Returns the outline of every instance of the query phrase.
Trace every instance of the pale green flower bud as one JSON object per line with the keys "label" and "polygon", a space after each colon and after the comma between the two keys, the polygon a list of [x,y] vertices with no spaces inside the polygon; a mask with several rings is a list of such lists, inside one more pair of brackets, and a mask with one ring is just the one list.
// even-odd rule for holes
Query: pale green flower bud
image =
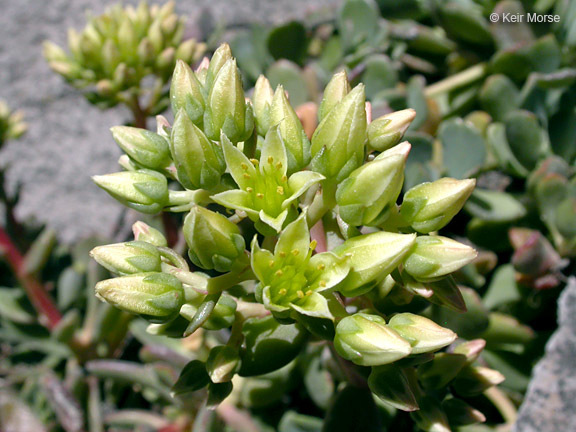
{"label": "pale green flower bud", "polygon": [[254,114],[256,122],[258,134],[262,136],[265,136],[271,124],[270,117],[270,111],[272,102],[274,95],[274,91],[273,91],[269,81],[265,76],[260,75],[255,85],[253,97],[254,109]]}
{"label": "pale green flower bud", "polygon": [[171,133],[170,148],[177,172],[179,182],[187,189],[210,189],[218,185],[226,167],[221,147],[207,138],[202,131],[190,119],[185,111],[181,109],[177,114]]}
{"label": "pale green flower bud", "polygon": [[240,74],[236,65],[235,59],[230,59],[221,68],[215,78],[207,99],[206,108],[204,115],[204,131],[209,138],[215,140],[220,139],[221,131],[233,142],[243,141],[249,137],[253,129],[254,123],[251,105],[246,103]]}
{"label": "pale green flower bud", "polygon": [[175,51],[174,47],[168,47],[159,54],[156,59],[156,65],[160,71],[165,70],[171,68],[175,61]]}
{"label": "pale green flower bud", "polygon": [[435,351],[444,347],[452,343],[457,337],[456,333],[449,329],[440,326],[431,320],[415,314],[407,313],[401,313],[393,316],[388,323],[389,327],[394,329],[405,339],[412,345],[412,354],[418,354]]}
{"label": "pale green flower bud", "polygon": [[404,270],[416,279],[423,282],[429,281],[443,277],[461,268],[475,259],[478,253],[471,247],[446,237],[438,236],[419,236],[416,240],[416,244],[404,262]]}
{"label": "pale green flower bud", "polygon": [[195,39],[190,39],[185,41],[177,48],[176,53],[176,58],[186,63],[192,62],[196,54],[205,51],[205,43],[198,43]]}
{"label": "pale green flower bud", "polygon": [[458,180],[451,178],[442,178],[433,182],[423,183],[412,188],[405,194],[401,208],[401,216],[417,231],[423,233],[427,233],[438,230],[446,225],[461,209],[475,187],[475,179]]}
{"label": "pale green flower bud", "polygon": [[92,177],[93,181],[99,186],[120,202],[129,207],[144,213],[154,214],[159,212],[168,204],[168,190],[166,177],[156,172],[142,169],[137,171],[122,172]]}
{"label": "pale green flower bud", "polygon": [[164,168],[169,165],[171,161],[168,141],[156,133],[143,129],[125,126],[116,126],[111,128],[112,135],[119,146],[129,157],[139,164],[147,168],[156,169]]}
{"label": "pale green flower bud", "polygon": [[65,51],[59,46],[49,41],[45,41],[43,44],[43,54],[46,60],[50,63],[56,61],[68,61],[68,57]]}
{"label": "pale green flower bud", "polygon": [[231,346],[217,346],[211,350],[206,363],[206,368],[212,382],[217,383],[227,382],[231,380],[240,367],[241,360],[237,349]]}
{"label": "pale green flower bud", "polygon": [[184,301],[184,294],[181,282],[174,276],[163,273],[145,273],[136,275],[124,276],[99,282],[95,288],[97,296],[102,300],[127,312],[143,315],[152,322],[162,322],[171,319],[178,314]]}
{"label": "pale green flower bud", "polygon": [[227,61],[233,59],[230,47],[228,44],[225,43],[220,45],[218,49],[214,53],[210,59],[208,68],[206,73],[205,84],[206,87],[209,91],[218,73]]}
{"label": "pale green flower bud", "polygon": [[148,38],[143,38],[139,44],[137,50],[138,55],[144,64],[153,64],[156,55],[153,44],[151,42]]}
{"label": "pale green flower bud", "polygon": [[339,214],[344,221],[354,226],[369,225],[378,225],[387,219],[391,210],[395,205],[403,185],[405,162],[411,147],[409,143],[405,142],[387,151],[382,153],[373,160],[355,170],[339,185],[336,195],[336,199],[339,206]]}
{"label": "pale green flower bud", "polygon": [[310,144],[299,118],[287,99],[286,94],[282,86],[278,86],[274,94],[272,104],[270,110],[270,126],[278,125],[278,129],[286,147],[288,162],[288,174],[298,171],[307,166],[310,161]]}
{"label": "pale green flower bud", "polygon": [[93,249],[90,254],[98,263],[110,271],[120,275],[128,275],[137,273],[152,272],[157,272],[161,271],[161,260],[160,253],[154,245],[141,241],[132,241],[134,242],[121,243],[99,246]]}
{"label": "pale green flower bud", "polygon": [[319,120],[322,121],[326,116],[351,90],[345,71],[341,71],[333,76],[324,91],[323,98],[319,108]]}
{"label": "pale green flower bud", "polygon": [[499,371],[481,366],[468,366],[461,371],[453,383],[454,388],[458,394],[467,397],[475,396],[480,394],[492,387],[504,382],[505,378]]}
{"label": "pale green flower bud", "polygon": [[376,366],[391,363],[409,355],[411,351],[410,343],[401,337],[395,330],[390,328],[382,317],[363,313],[357,313],[341,320],[336,327],[336,335],[334,341],[334,346],[340,356],[362,366]]}
{"label": "pale green flower bud", "polygon": [[132,229],[134,236],[135,240],[138,241],[146,242],[158,247],[167,247],[167,241],[164,235],[158,230],[141,221],[137,221],[137,222],[133,224]]}
{"label": "pale green flower bud", "polygon": [[367,123],[365,105],[365,94],[364,87],[361,83],[343,98],[323,119],[314,133],[311,141],[312,169],[322,174],[329,179],[341,180],[347,177],[351,172],[362,164],[364,159]]}
{"label": "pale green flower bud", "polygon": [[382,152],[398,144],[406,131],[416,116],[415,110],[411,109],[404,109],[406,110],[397,111],[383,116],[375,120],[369,125],[367,130],[368,138],[368,144],[370,148]]}
{"label": "pale green flower bud", "polygon": [[339,256],[349,256],[349,262],[351,270],[348,276],[337,286],[337,290],[347,297],[354,297],[365,293],[369,291],[389,274],[400,264],[415,242],[416,234],[401,234],[385,232],[377,232],[351,238],[332,251]]}
{"label": "pale green flower bud", "polygon": [[194,264],[205,269],[214,269],[221,272],[230,271],[235,262],[244,255],[245,243],[238,227],[224,216],[196,205],[186,217],[183,230],[186,241],[189,247],[189,256]]}

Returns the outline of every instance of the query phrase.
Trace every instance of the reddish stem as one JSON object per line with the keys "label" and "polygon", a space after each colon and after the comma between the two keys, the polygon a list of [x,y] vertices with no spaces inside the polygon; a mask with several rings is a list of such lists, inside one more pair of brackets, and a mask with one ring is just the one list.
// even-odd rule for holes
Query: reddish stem
{"label": "reddish stem", "polygon": [[22,286],[26,292],[29,299],[36,310],[43,318],[45,325],[51,330],[59,323],[62,317],[59,311],[43,285],[32,275],[26,273],[24,258],[4,229],[0,226],[0,249],[4,254],[6,260]]}

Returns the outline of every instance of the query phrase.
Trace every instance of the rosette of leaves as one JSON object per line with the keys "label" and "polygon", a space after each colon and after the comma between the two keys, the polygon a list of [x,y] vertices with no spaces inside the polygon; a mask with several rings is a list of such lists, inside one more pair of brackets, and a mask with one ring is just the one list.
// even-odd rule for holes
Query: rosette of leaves
{"label": "rosette of leaves", "polygon": [[144,0],[137,7],[117,5],[108,8],[103,15],[90,17],[87,26],[80,32],[70,28],[68,35],[68,52],[56,44],[47,41],[44,45],[44,56],[52,69],[74,87],[81,90],[89,101],[102,108],[108,108],[120,104],[126,105],[133,113],[135,125],[144,126],[147,117],[164,111],[169,104],[165,88],[177,60],[193,63],[200,59],[205,49],[205,45],[192,39],[183,39],[185,22],[183,18],[174,13],[174,2],[169,2],[161,6],[157,5],[149,6]]}
{"label": "rosette of leaves", "polygon": [[[170,247],[159,232],[138,235],[135,241],[97,247],[91,252],[94,259],[117,276],[98,283],[95,288],[99,299],[149,321],[148,333],[177,337],[218,335],[219,344],[211,344],[183,369],[171,392],[181,400],[207,390],[208,406],[255,408],[290,403],[277,398],[301,379],[321,379],[323,396],[310,388],[309,396],[326,414],[324,429],[333,431],[351,409],[363,411],[373,429],[392,422],[397,410],[409,411],[414,422],[424,430],[439,430],[483,421],[484,416],[466,402],[502,381],[502,375],[476,363],[483,343],[453,345],[458,335],[433,321],[429,304],[461,311],[465,310],[463,294],[450,274],[476,259],[476,251],[467,245],[437,234],[458,213],[474,189],[474,180],[446,178],[414,186],[400,198],[410,143],[400,142],[415,113],[409,109],[371,121],[363,84],[352,88],[343,73],[335,75],[325,91],[318,126],[309,139],[282,86],[274,91],[266,78],[262,76],[251,100],[246,98],[238,69],[227,44],[196,71],[179,61],[172,80],[171,100],[176,119],[172,125],[160,117],[157,133],[129,127],[114,127],[113,135],[125,154],[120,161],[126,171],[94,177],[96,183],[120,202],[141,212],[155,214],[161,211],[186,213],[183,229],[190,261]],[[318,426],[320,418],[259,418],[272,426],[300,421]],[[361,407],[345,401],[362,401]]]}

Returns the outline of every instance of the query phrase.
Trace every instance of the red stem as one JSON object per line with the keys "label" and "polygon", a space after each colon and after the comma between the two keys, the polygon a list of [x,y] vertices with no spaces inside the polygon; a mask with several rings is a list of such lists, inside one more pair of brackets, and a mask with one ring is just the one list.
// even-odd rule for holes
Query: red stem
{"label": "red stem", "polygon": [[59,323],[62,317],[60,312],[49,295],[46,291],[44,286],[32,275],[26,273],[25,268],[25,262],[24,258],[4,229],[0,226],[0,250],[4,253],[6,260],[22,286],[26,292],[29,299],[36,310],[41,316],[46,326],[51,330]]}

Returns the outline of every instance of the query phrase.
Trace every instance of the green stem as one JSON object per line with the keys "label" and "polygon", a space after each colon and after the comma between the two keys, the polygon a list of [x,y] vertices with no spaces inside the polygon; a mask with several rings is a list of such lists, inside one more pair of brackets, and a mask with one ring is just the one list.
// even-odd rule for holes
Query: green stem
{"label": "green stem", "polygon": [[167,210],[173,212],[181,212],[190,210],[194,205],[212,202],[209,192],[203,189],[197,189],[199,190],[169,191],[168,202],[168,206]]}
{"label": "green stem", "polygon": [[307,221],[309,227],[313,227],[325,214],[336,206],[336,199],[335,199],[337,184],[331,181],[326,181],[323,182],[321,191],[314,199],[307,211]]}
{"label": "green stem", "polygon": [[234,271],[209,279],[207,285],[207,289],[208,293],[212,294],[224,291],[242,282],[247,280],[254,279],[255,277],[249,264],[239,272]]}
{"label": "green stem", "polygon": [[485,75],[486,69],[486,63],[480,63],[454,75],[450,76],[427,87],[424,92],[427,97],[432,98],[451,91],[455,89],[472,83],[480,79]]}

